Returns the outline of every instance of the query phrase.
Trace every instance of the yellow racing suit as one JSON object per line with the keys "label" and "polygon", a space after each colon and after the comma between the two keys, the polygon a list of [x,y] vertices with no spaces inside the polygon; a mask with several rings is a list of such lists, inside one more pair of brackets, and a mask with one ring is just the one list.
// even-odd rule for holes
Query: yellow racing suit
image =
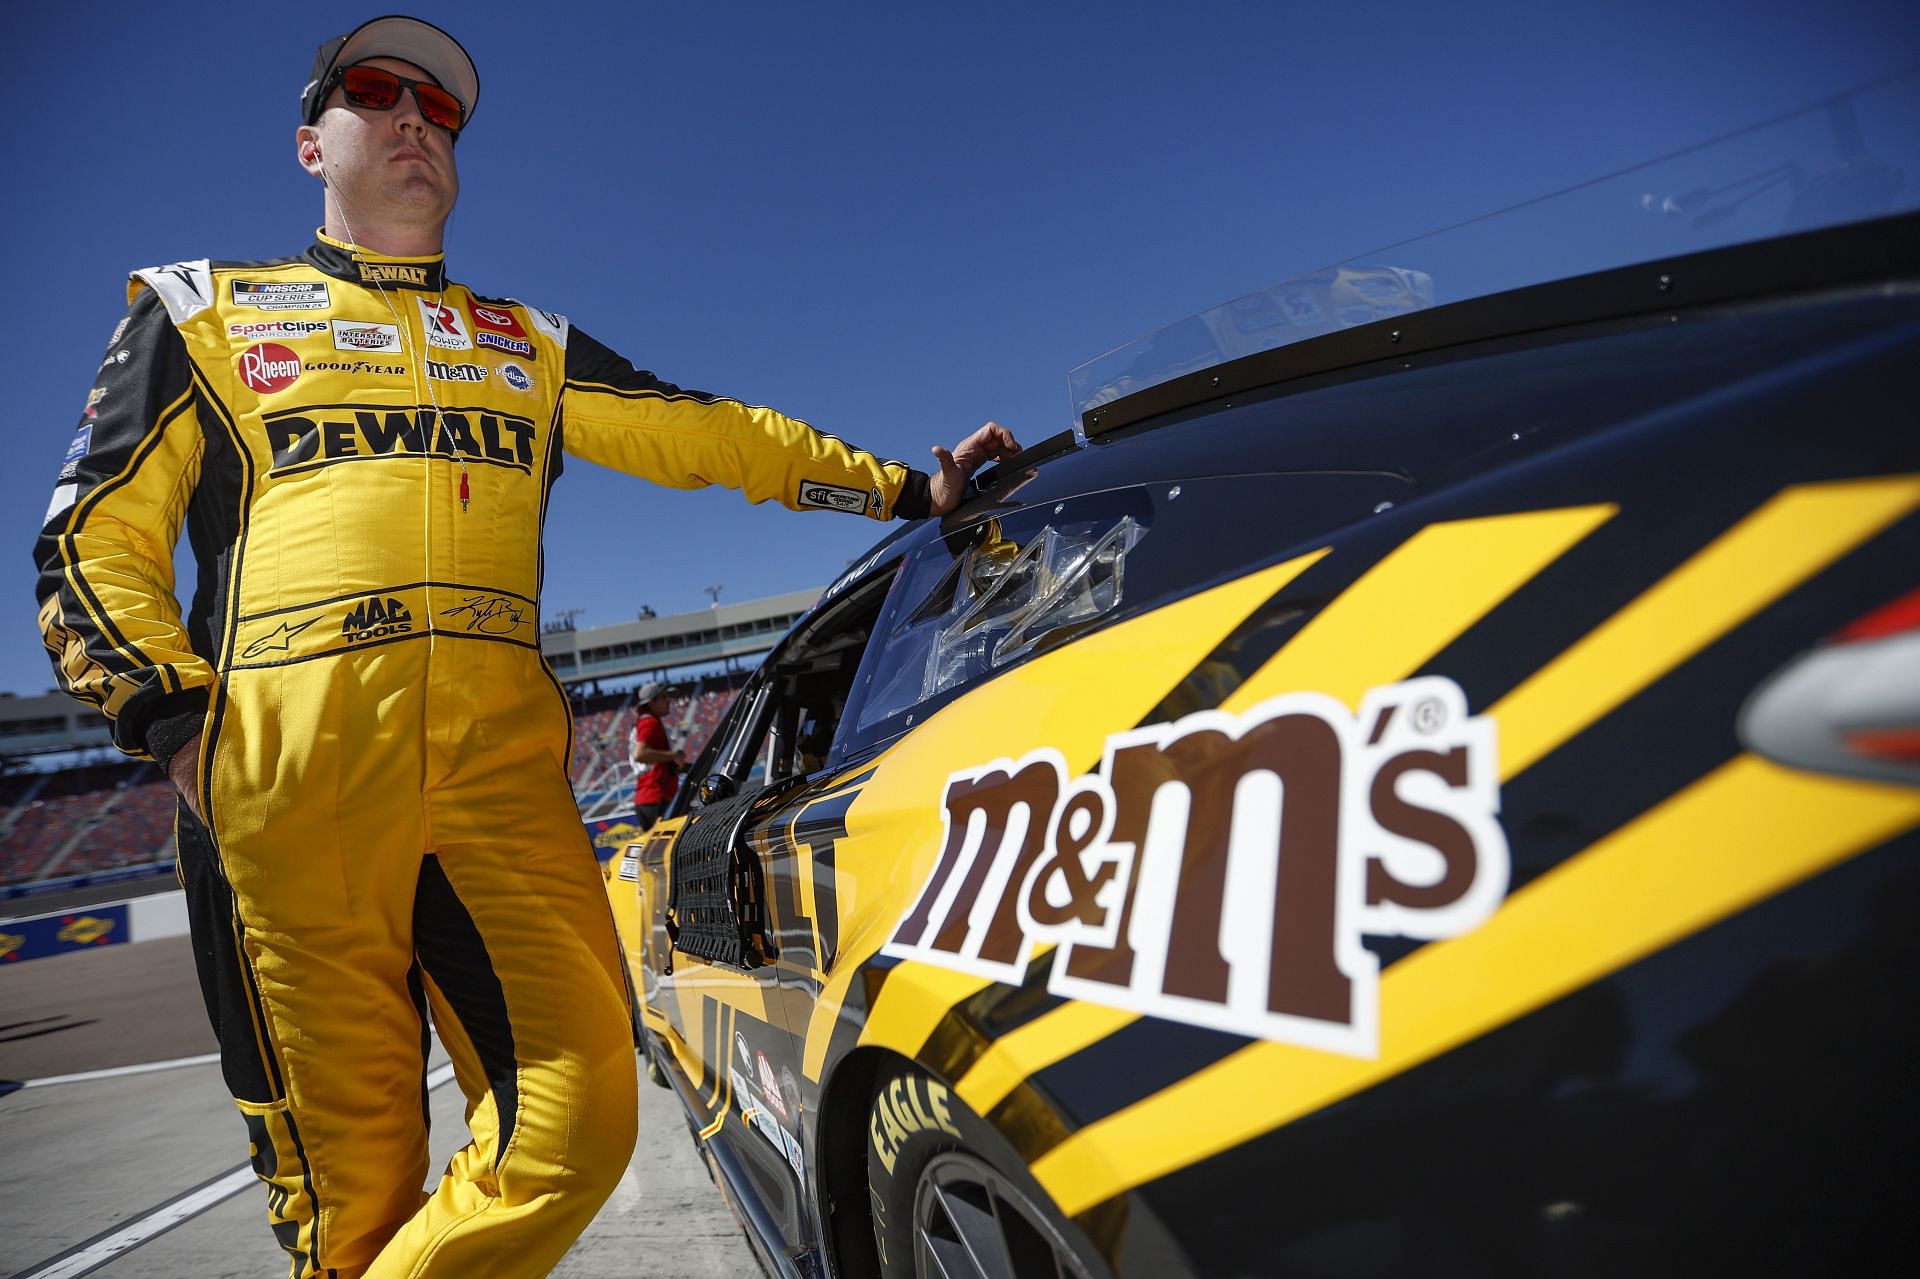
{"label": "yellow racing suit", "polygon": [[[107,714],[120,749],[164,764],[198,732],[200,823],[183,806],[176,830],[201,982],[279,1240],[300,1276],[538,1275],[561,1256],[622,1175],[633,1145],[636,1097],[628,1001],[604,891],[567,782],[571,730],[566,698],[538,651],[542,519],[565,452],[678,489],[725,483],[752,499],[887,518],[927,513],[928,479],[769,410],[659,382],[554,314],[447,282],[442,258],[386,258],[324,237],[299,257],[264,263],[187,262],[139,271],[62,470],[36,551],[40,624],[65,689]],[[464,1089],[472,1138],[428,1192],[425,1087],[427,1010]],[[199,569],[185,622],[174,597],[172,552],[185,520]]]}

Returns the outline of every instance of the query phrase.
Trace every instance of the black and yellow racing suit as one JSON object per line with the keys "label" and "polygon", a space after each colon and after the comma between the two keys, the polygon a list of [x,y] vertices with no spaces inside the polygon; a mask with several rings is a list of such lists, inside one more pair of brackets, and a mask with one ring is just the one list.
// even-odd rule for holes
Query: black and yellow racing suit
{"label": "black and yellow racing suit", "polygon": [[[121,750],[163,763],[199,732],[201,824],[183,809],[176,829],[200,975],[230,1086],[248,1127],[274,1230],[299,1276],[544,1275],[621,1177],[634,1140],[635,1085],[628,1003],[604,892],[569,788],[567,699],[538,651],[542,521],[565,452],[678,489],[725,483],[752,499],[887,518],[927,512],[928,479],[769,410],[659,382],[554,314],[447,283],[441,257],[397,260],[323,238],[298,258],[262,263],[187,262],[134,273],[129,315],[111,342],[37,542],[39,621],[66,690],[106,712]],[[423,1076],[427,1009],[465,1089],[472,1138],[428,1194]],[[186,622],[174,598],[173,550],[184,519],[199,568]]]}

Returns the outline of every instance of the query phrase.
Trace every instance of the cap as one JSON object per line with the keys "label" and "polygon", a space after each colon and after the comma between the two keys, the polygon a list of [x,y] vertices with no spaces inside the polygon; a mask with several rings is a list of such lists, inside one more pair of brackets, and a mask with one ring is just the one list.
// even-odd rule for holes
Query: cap
{"label": "cap", "polygon": [[675,691],[675,686],[669,683],[661,681],[649,681],[642,684],[636,691],[636,701],[643,704],[651,701],[658,697],[669,695]]}
{"label": "cap", "polygon": [[309,81],[302,92],[302,120],[313,125],[321,112],[327,82],[336,68],[383,56],[405,60],[423,69],[465,106],[465,119],[470,122],[480,93],[477,71],[465,49],[449,34],[426,21],[399,15],[389,15],[370,20],[344,35],[336,37],[319,46]]}

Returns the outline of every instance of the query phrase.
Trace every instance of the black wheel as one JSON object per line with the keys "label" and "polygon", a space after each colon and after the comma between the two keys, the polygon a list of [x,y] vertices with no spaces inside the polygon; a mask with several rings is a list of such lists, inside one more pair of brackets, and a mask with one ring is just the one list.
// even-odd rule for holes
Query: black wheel
{"label": "black wheel", "polygon": [[1107,1268],[1094,1258],[1084,1238],[1061,1214],[999,1134],[937,1079],[905,1063],[880,1071],[868,1121],[867,1159],[875,1241],[883,1279],[1106,1279]]}

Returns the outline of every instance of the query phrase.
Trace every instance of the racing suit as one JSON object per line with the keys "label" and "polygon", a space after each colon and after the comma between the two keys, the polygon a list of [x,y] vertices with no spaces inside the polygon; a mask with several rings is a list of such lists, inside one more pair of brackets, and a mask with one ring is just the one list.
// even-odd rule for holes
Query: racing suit
{"label": "racing suit", "polygon": [[[187,262],[139,271],[59,479],[36,549],[40,625],[65,689],[105,712],[120,750],[161,763],[203,731],[197,789],[204,825],[182,805],[175,828],[201,983],[279,1239],[300,1276],[544,1275],[623,1174],[634,1140],[636,1096],[628,1000],[605,895],[567,780],[572,731],[565,695],[538,651],[542,519],[565,452],[678,489],[721,482],[759,500],[887,518],[927,513],[928,479],[772,411],[657,381],[555,314],[448,283],[442,258],[386,258],[324,237],[298,257],[264,263]],[[465,1091],[472,1140],[425,1193],[427,1010]],[[172,553],[184,519],[199,568],[185,623],[174,597]]]}

